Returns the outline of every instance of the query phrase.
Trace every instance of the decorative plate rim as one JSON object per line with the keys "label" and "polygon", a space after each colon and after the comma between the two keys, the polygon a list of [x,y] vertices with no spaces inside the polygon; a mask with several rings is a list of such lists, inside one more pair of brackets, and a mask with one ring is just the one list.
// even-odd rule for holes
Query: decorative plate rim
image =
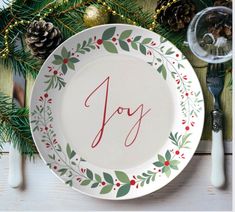
{"label": "decorative plate rim", "polygon": [[[70,185],[73,189],[89,196],[102,199],[120,200],[127,199],[132,199],[147,195],[160,189],[165,186],[173,180],[180,174],[191,160],[200,142],[200,140],[203,130],[205,116],[204,97],[203,95],[201,86],[194,70],[188,60],[187,61],[188,67],[191,69],[189,74],[193,79],[197,79],[197,80],[198,81],[193,83],[198,83],[197,87],[200,92],[201,104],[201,109],[200,114],[202,121],[198,120],[201,126],[202,127],[197,129],[198,135],[197,143],[192,150],[187,159],[183,164],[177,173],[174,174],[168,181],[163,183],[160,187],[156,189],[152,189],[151,191],[147,190],[148,191],[144,190],[140,195],[127,195],[128,193],[124,195],[119,197],[117,196],[106,196],[101,194],[93,193],[86,192],[86,191]],[[151,37],[155,38],[159,37],[160,38],[161,36],[157,34],[146,29],[131,25],[125,24],[109,24],[107,25],[102,25],[90,28],[76,34],[64,42],[53,51],[43,64],[41,68],[39,73],[42,73],[45,68],[46,64],[51,60],[52,55],[54,55],[59,52],[58,50],[64,45],[68,44],[68,40],[72,40],[76,37],[79,36],[84,33],[84,34],[90,31],[103,28],[104,31],[113,27],[119,27],[121,29],[122,27],[137,30],[146,31],[142,33],[145,34],[151,34]],[[34,91],[37,83],[42,76],[39,74],[37,78],[34,83],[31,93],[30,100],[30,124],[32,136],[39,153],[44,163],[48,165],[48,161],[46,159],[43,155],[44,150],[40,150],[39,144],[36,142],[38,142],[35,136],[33,128],[33,120],[34,122],[32,110],[33,105],[35,105],[35,101],[33,98]],[[118,191],[123,187],[128,184],[128,186],[126,186],[130,191],[131,183],[133,184],[127,174],[121,172],[117,173],[113,169],[113,171],[120,182],[121,183],[125,183],[120,185],[119,186]],[[158,156],[159,161],[156,161],[156,165],[155,166],[163,169],[167,166],[168,168],[167,161],[170,162],[171,158],[172,157],[169,158],[169,153],[166,152],[165,157],[163,162],[163,158]],[[96,173],[94,173],[90,170],[87,168],[88,169],[84,170],[84,174],[90,176],[88,177],[91,177],[86,179],[91,181],[88,184],[88,186],[96,175]],[[65,183],[65,180],[60,176],[56,172],[56,171],[51,168],[51,172],[57,176],[61,181]],[[171,47],[181,53],[177,47],[169,41],[164,38]],[[107,179],[103,180],[107,185],[104,186],[108,187],[109,180],[111,182],[110,176],[105,175]],[[69,151],[72,156],[74,151],[73,151],[70,146],[67,146],[67,152]],[[174,135],[178,140],[179,135],[175,134],[177,135],[172,134],[174,140]],[[179,169],[177,167],[177,163],[175,161],[175,169]],[[104,182],[98,181],[97,180],[98,185]],[[111,190],[114,186],[114,181],[111,186]],[[125,182],[127,180],[126,177],[129,179],[129,183]],[[126,51],[125,47],[121,47],[122,49]],[[49,97],[41,97],[45,99]],[[110,191],[105,194],[112,192],[112,191]],[[165,163],[166,165],[161,165]],[[68,71],[66,70],[65,74]],[[133,179],[131,180],[136,180],[137,179]],[[68,67],[65,69],[69,69]],[[169,159],[165,159],[168,157]],[[85,185],[88,181],[86,181]],[[154,187],[154,185],[151,186]],[[129,30],[124,30],[127,31]],[[146,55],[146,50],[145,53]],[[164,65],[164,60],[163,63]],[[107,174],[109,173],[104,173]],[[109,187],[108,190],[110,189]],[[124,193],[126,192],[125,190]]]}

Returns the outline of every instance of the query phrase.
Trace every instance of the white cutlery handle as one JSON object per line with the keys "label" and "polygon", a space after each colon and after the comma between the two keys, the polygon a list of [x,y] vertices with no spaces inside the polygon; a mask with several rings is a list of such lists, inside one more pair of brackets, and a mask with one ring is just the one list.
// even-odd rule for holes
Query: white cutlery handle
{"label": "white cutlery handle", "polygon": [[224,151],[223,142],[222,123],[222,112],[220,111],[214,111],[212,112],[213,122],[212,141],[212,153],[211,151],[212,157],[212,165],[211,182],[213,186],[218,187],[218,188],[223,186],[225,182],[224,163]]}
{"label": "white cutlery handle", "polygon": [[14,147],[12,143],[11,143],[10,147],[9,156],[9,172],[8,181],[9,185],[13,188],[16,188],[21,186],[23,182],[22,167],[22,156],[19,151],[15,148]]}

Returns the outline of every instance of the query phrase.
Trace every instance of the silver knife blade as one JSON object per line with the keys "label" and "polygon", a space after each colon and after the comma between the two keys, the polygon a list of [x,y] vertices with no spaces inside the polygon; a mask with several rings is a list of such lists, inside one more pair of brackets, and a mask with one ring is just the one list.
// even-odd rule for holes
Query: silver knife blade
{"label": "silver knife blade", "polygon": [[[12,142],[11,142],[9,154],[9,171],[8,182],[11,187],[15,188],[20,187],[23,183],[22,164],[22,156],[20,152],[15,148]],[[24,76],[15,71],[14,70],[13,77],[13,102],[16,106],[20,108],[25,106],[25,95],[26,81]]]}
{"label": "silver knife blade", "polygon": [[19,73],[15,71],[13,75],[13,103],[17,104],[15,105],[19,107],[24,107],[25,105],[25,95],[26,81],[24,76],[22,75],[24,74],[19,74]]}

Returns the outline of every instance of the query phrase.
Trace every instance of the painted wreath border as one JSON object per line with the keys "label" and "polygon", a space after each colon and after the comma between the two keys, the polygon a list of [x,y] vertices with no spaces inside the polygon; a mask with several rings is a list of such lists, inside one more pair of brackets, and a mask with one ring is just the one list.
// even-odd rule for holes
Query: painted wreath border
{"label": "painted wreath border", "polygon": [[[73,186],[75,180],[82,186],[88,186],[93,189],[98,188],[100,194],[107,194],[115,190],[116,198],[126,196],[132,187],[138,188],[155,181],[156,177],[160,177],[163,175],[170,178],[171,172],[177,170],[181,160],[186,158],[182,150],[190,148],[190,128],[196,124],[193,120],[202,109],[200,105],[202,101],[199,97],[200,91],[196,93],[190,90],[192,82],[188,78],[188,76],[181,73],[176,69],[184,69],[184,65],[180,62],[186,58],[175,51],[171,47],[166,49],[166,39],[161,37],[159,44],[151,38],[147,38],[140,36],[132,36],[133,29],[123,30],[120,34],[116,33],[116,27],[110,27],[105,30],[100,38],[94,37],[77,44],[77,48],[69,51],[63,46],[60,55],[54,55],[53,65],[48,66],[48,74],[44,74],[46,87],[43,94],[38,99],[40,103],[31,114],[32,118],[31,122],[34,126],[33,131],[38,131],[42,136],[42,141],[50,153],[48,156],[51,161],[47,165],[57,173],[60,177],[64,179],[66,184]],[[180,103],[182,114],[185,118],[181,120],[181,124],[185,126],[185,131],[182,135],[178,132],[171,132],[169,138],[173,146],[172,149],[167,150],[164,155],[158,154],[157,159],[153,164],[153,168],[135,176],[129,176],[124,171],[117,170],[112,174],[104,172],[100,175],[87,168],[84,168],[85,160],[79,157],[73,149],[67,144],[65,153],[59,143],[52,125],[53,119],[51,105],[53,101],[49,96],[48,91],[55,89],[61,90],[66,84],[64,77],[68,71],[75,70],[75,64],[80,61],[79,55],[87,54],[93,50],[98,50],[103,47],[108,52],[114,54],[118,53],[118,46],[121,50],[129,52],[131,49],[139,52],[149,58],[148,63],[153,66],[162,77],[166,80],[169,74],[174,80],[181,95],[181,101]]]}

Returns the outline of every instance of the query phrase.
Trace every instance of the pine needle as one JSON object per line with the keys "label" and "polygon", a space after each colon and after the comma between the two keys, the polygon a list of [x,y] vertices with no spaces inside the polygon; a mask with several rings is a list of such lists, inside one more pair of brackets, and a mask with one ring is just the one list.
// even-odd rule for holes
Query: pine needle
{"label": "pine needle", "polygon": [[8,142],[12,142],[15,147],[17,147],[21,154],[29,156],[31,158],[36,151],[36,150],[31,134],[29,124],[29,118],[28,120],[29,113],[28,109],[24,108],[18,108],[12,103],[12,99],[2,93],[0,93],[0,149],[4,148],[3,147],[3,144]]}

